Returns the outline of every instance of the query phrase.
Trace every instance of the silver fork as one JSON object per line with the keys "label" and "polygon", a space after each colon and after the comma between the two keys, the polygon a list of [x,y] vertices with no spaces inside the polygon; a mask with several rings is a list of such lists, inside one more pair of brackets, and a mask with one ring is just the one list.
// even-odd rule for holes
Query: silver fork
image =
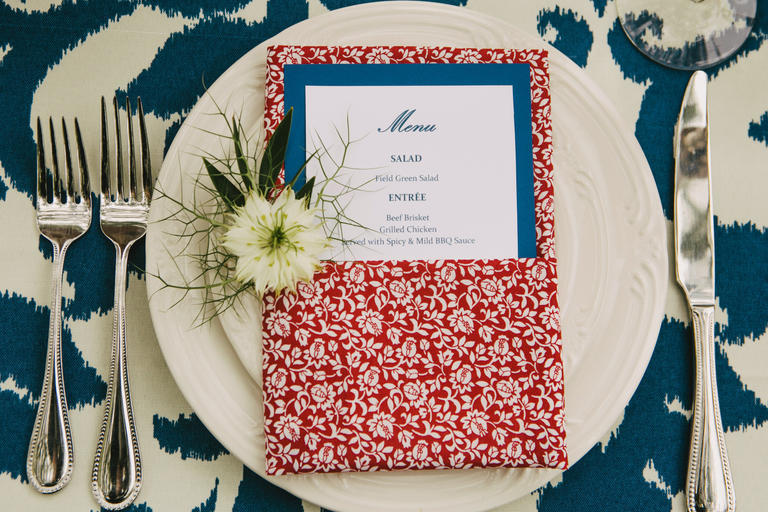
{"label": "silver fork", "polygon": [[41,121],[37,118],[37,191],[36,202],[38,227],[42,235],[53,244],[53,272],[47,355],[42,390],[28,451],[26,470],[28,479],[33,488],[42,493],[53,493],[64,487],[70,480],[73,467],[73,450],[63,376],[61,353],[61,301],[63,268],[66,252],[70,244],[85,233],[90,226],[92,214],[87,166],[78,122],[75,118],[75,131],[78,161],[77,174],[78,187],[76,188],[66,124],[62,118],[62,134],[64,145],[64,177],[61,172],[58,159],[53,121],[49,117],[49,125],[52,171],[51,188],[49,188]]}
{"label": "silver fork", "polygon": [[101,173],[100,222],[102,233],[113,242],[116,252],[115,286],[111,364],[105,414],[95,455],[92,476],[92,491],[99,505],[108,510],[120,510],[130,505],[139,493],[142,482],[140,452],[133,417],[129,386],[126,351],[125,296],[127,261],[129,251],[132,245],[145,234],[147,226],[152,183],[149,149],[141,99],[137,100],[140,142],[141,182],[137,176],[136,159],[136,145],[134,141],[130,100],[126,99],[126,109],[129,150],[128,191],[125,190],[125,176],[122,158],[120,120],[117,98],[113,100],[115,124],[116,172],[111,171],[109,163],[106,102],[102,96],[101,107]]}

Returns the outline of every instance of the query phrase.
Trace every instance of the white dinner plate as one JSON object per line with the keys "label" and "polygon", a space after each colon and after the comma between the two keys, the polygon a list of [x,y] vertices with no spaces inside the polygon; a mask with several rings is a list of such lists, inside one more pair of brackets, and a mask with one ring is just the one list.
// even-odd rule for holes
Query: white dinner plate
{"label": "white dinner plate", "polygon": [[[240,113],[246,133],[259,134],[263,116],[266,48],[273,44],[446,45],[460,47],[544,47],[550,51],[555,177],[556,236],[564,345],[567,443],[571,465],[584,455],[610,428],[628,402],[648,365],[658,333],[668,284],[666,230],[657,189],[640,146],[599,89],[581,69],[554,48],[508,24],[467,9],[420,2],[390,2],[349,7],[299,23],[251,50],[229,68],[210,88],[187,117],[166,155],[156,186],[169,196],[190,200],[201,168],[201,153],[223,154],[228,148],[210,131],[223,131],[214,102],[232,113]],[[157,194],[151,206],[152,223],[147,235],[148,287],[151,314],[159,343],[174,379],[204,424],[231,453],[264,477],[264,438],[262,428],[258,311],[253,301],[201,327],[194,327],[201,295],[194,291],[177,304],[181,292],[164,287],[154,274],[176,283],[199,273],[194,261],[171,234],[179,228],[169,216],[176,210],[169,199]],[[300,497],[336,511],[456,511],[485,510],[523,496],[556,476],[558,471],[526,469],[481,469],[329,474],[269,477],[270,481]]]}

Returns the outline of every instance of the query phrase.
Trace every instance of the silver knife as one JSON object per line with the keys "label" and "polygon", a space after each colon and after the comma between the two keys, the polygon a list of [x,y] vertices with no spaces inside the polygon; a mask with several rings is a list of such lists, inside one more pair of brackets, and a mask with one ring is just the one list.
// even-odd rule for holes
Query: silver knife
{"label": "silver knife", "polygon": [[710,174],[707,90],[707,74],[701,70],[692,75],[686,90],[675,132],[675,176],[674,217],[677,278],[685,293],[690,307],[694,333],[696,372],[694,409],[686,490],[688,512],[733,512],[735,508],[735,496],[720,415],[715,369],[714,322],[714,234]]}

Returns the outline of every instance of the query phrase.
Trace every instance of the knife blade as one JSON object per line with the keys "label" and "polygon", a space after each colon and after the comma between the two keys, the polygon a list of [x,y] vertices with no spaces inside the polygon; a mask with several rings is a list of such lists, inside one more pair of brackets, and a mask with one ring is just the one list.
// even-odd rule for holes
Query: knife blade
{"label": "knife blade", "polygon": [[715,297],[714,250],[714,228],[710,171],[709,123],[707,95],[707,74],[698,70],[692,76],[686,89],[675,131],[675,182],[674,205],[675,246],[677,279],[684,291],[690,308],[694,334],[696,373],[694,404],[686,493],[688,511],[734,512],[735,508],[735,496],[720,415],[715,369],[714,322]]}

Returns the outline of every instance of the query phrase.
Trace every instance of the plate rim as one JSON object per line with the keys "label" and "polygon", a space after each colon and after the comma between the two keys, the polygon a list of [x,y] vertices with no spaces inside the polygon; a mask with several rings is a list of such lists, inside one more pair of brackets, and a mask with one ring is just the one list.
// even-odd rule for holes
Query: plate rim
{"label": "plate rim", "polygon": [[[318,19],[353,15],[366,16],[371,14],[363,11],[372,11],[382,8],[381,4],[386,3],[389,9],[419,9],[430,10],[436,13],[446,10],[461,12],[462,17],[469,16],[517,31],[522,36],[529,38],[533,37],[509,23],[466,8],[426,2],[394,1],[367,3],[343,8],[304,20],[254,47],[239,58],[210,86],[209,91],[213,91],[219,84],[223,84],[227,78],[262,49],[275,42],[283,34],[287,31],[304,24],[313,23]],[[626,146],[630,146],[634,154],[641,157],[647,173],[643,173],[644,181],[650,180],[653,187],[655,201],[654,210],[663,218],[660,200],[653,181],[651,172],[641,148],[634,136],[627,137],[626,131],[615,108],[604,94],[599,94],[595,97],[600,101],[600,107],[608,120],[613,122]],[[652,342],[644,342],[643,363],[635,366],[633,374],[629,380],[632,384],[623,403],[616,414],[611,413],[612,423],[620,415],[633,395],[647,367],[658,337],[659,328],[651,328],[646,337],[652,338]],[[202,113],[204,97],[200,97],[185,119],[168,150],[167,155],[178,154],[180,142],[188,130],[195,129],[187,121]],[[294,494],[320,504],[314,493],[308,492],[304,489],[298,490],[288,481],[265,476],[264,473],[241,459],[244,464],[261,476]],[[540,40],[539,44],[549,50],[551,54],[558,54],[563,60],[556,63],[560,65],[571,66],[578,70],[577,76],[593,90],[601,92],[586,73],[555,49]],[[666,286],[661,286],[654,307],[652,326],[661,326],[664,310],[666,291]],[[177,373],[182,365],[173,359],[179,354],[170,354],[158,335],[158,342],[169,369],[178,385],[179,379]],[[197,414],[201,421],[234,456],[238,450],[231,448],[236,445],[228,440],[221,440],[209,425],[210,420],[204,415]],[[537,487],[544,484],[562,472],[555,470],[529,470],[548,474]],[[199,408],[194,405],[199,401],[180,385],[181,392],[196,412]],[[160,313],[150,305],[150,311],[156,333],[158,324],[162,321]],[[511,501],[502,495],[502,499],[482,504],[485,508],[496,506]],[[150,298],[157,289],[156,283],[150,285],[151,276],[147,275],[147,293]],[[663,271],[660,275],[666,276],[668,272],[668,258],[663,256]],[[572,463],[582,457],[594,444],[572,459]],[[158,180],[165,172],[168,159],[163,164]],[[341,511],[337,505],[328,505]],[[148,255],[151,244],[147,244]],[[664,251],[666,256],[666,237]],[[606,432],[601,432],[599,437],[603,436]],[[605,431],[610,431],[610,424]]]}

